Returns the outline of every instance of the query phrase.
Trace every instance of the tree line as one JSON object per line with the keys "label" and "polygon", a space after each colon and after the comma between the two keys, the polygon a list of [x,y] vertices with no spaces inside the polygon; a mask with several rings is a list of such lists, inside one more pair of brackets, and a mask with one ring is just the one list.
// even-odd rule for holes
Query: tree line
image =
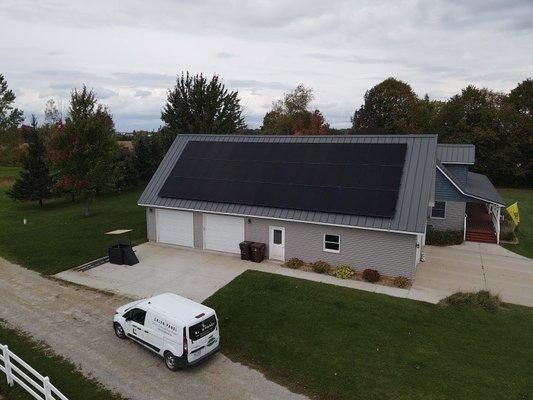
{"label": "tree line", "polygon": [[526,79],[508,93],[499,93],[486,88],[479,88],[469,85],[458,94],[445,101],[431,100],[426,96],[419,98],[407,83],[392,78],[388,78],[365,93],[363,106],[356,110],[352,118],[352,131],[357,134],[364,133],[405,134],[438,134],[438,143],[473,143],[476,147],[476,159],[474,170],[488,175],[497,186],[532,186],[533,181],[532,168],[533,142],[533,79]]}
{"label": "tree line", "polygon": [[313,90],[301,84],[272,103],[271,109],[265,114],[261,128],[253,130],[246,127],[243,110],[237,91],[228,90],[216,74],[209,79],[201,74],[194,75],[184,72],[177,76],[176,85],[169,90],[161,114],[162,126],[156,131],[134,132],[132,151],[120,145],[120,136],[116,132],[112,115],[106,106],[99,103],[96,94],[85,86],[72,91],[66,116],[61,115],[52,99],[47,101],[42,124],[32,115],[30,126],[22,126],[24,112],[14,107],[15,96],[0,73],[0,164],[12,145],[22,148],[20,157],[21,173],[9,193],[14,199],[36,201],[42,206],[45,199],[56,196],[69,195],[72,199],[83,198],[86,202],[86,215],[90,215],[92,200],[104,190],[120,191],[146,182],[151,176],[176,136],[183,133],[220,134],[314,135],[347,134],[439,134],[439,143],[471,143],[476,145],[476,171],[487,174],[497,185],[532,186],[533,124],[533,79],[525,79],[507,94],[469,85],[447,101],[432,100],[426,95],[420,98],[408,84],[390,77],[366,92],[363,104],[353,112],[351,129],[339,130],[330,127],[320,110],[312,108]]}

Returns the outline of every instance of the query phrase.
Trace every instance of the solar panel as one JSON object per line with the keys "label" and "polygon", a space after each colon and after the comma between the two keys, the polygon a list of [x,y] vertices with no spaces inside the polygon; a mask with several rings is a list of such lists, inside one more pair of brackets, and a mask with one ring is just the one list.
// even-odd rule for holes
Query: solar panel
{"label": "solar panel", "polygon": [[338,143],[299,143],[189,141],[159,193],[160,197],[302,210],[379,217],[390,217],[394,215],[403,169],[407,145],[403,143],[384,144]]}

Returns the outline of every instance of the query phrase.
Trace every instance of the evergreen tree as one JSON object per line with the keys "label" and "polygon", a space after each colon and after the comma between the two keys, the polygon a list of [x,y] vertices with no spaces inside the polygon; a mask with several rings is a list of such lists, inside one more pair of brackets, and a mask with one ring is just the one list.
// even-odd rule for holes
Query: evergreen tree
{"label": "evergreen tree", "polygon": [[35,116],[32,116],[31,128],[27,134],[28,147],[22,158],[22,169],[19,176],[8,193],[12,197],[17,200],[24,201],[30,200],[39,202],[39,206],[43,208],[43,200],[50,197],[51,181],[45,159],[45,149]]}
{"label": "evergreen tree", "polygon": [[159,131],[151,132],[142,131],[136,134],[133,141],[134,153],[134,168],[140,182],[145,182],[150,179],[164,156],[161,149],[161,135]]}
{"label": "evergreen tree", "polygon": [[228,134],[240,132],[245,128],[244,118],[237,91],[229,92],[216,74],[209,80],[201,74],[193,76],[182,72],[181,76],[178,76],[176,86],[168,92],[167,102],[162,111],[161,118],[165,124],[164,129],[167,138],[166,143],[168,147],[178,133],[201,134]]}
{"label": "evergreen tree", "polygon": [[0,136],[5,133],[16,130],[23,120],[23,111],[13,107],[13,104],[16,98],[12,90],[8,89],[7,82],[2,74],[0,74]]}

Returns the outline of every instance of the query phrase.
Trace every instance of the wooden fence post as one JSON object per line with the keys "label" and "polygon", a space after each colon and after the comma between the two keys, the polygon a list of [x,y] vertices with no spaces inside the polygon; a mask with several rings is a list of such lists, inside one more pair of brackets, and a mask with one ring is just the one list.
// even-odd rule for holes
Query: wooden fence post
{"label": "wooden fence post", "polygon": [[9,349],[7,345],[1,345],[2,349],[4,361],[4,364],[7,382],[9,386],[13,386],[14,384],[12,375],[11,362],[10,360]]}
{"label": "wooden fence post", "polygon": [[45,400],[53,400],[52,393],[51,395],[50,381],[49,377],[45,377],[43,378],[44,390]]}

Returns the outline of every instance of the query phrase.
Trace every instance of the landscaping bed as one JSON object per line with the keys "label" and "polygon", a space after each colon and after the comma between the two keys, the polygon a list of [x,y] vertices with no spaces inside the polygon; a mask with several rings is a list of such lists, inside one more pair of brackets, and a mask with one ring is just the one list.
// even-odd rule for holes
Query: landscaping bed
{"label": "landscaping bed", "polygon": [[217,310],[223,339],[222,352],[232,359],[256,367],[271,378],[298,391],[324,399],[530,399],[533,395],[533,354],[530,350],[533,327],[533,309],[508,305],[494,311],[468,305],[464,300],[459,304],[437,305],[255,271],[247,271],[209,298],[205,303]]}
{"label": "landscaping bed", "polygon": [[304,262],[304,261],[297,258],[292,258],[281,265],[287,268],[298,269],[304,271],[330,275],[342,279],[346,279],[360,281],[365,281],[382,285],[407,289],[412,285],[411,280],[403,276],[393,277],[382,275],[376,270],[372,269],[367,269],[361,270],[348,265],[343,265],[333,266],[324,261],[318,261],[311,263]]}
{"label": "landscaping bed", "polygon": [[442,246],[446,246],[457,245],[462,244],[464,240],[464,233],[461,231],[449,231],[451,230],[444,231],[432,230],[427,232],[426,239],[426,245]]}

